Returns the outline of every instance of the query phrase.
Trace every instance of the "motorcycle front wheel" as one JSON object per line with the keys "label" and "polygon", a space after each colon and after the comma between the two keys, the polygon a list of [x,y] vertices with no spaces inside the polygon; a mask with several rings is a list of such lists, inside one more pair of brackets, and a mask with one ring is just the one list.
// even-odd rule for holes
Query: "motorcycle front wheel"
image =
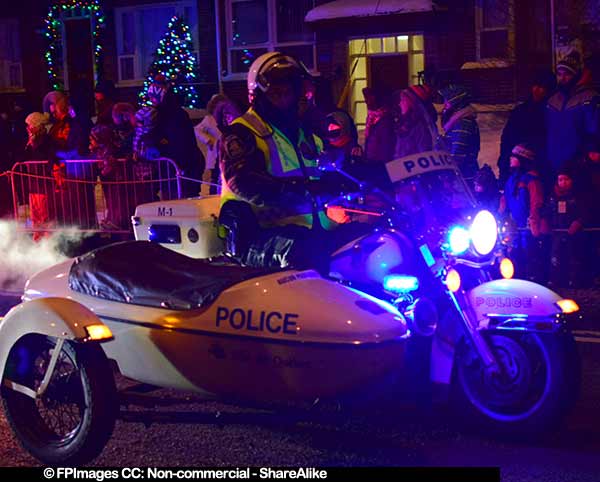
{"label": "motorcycle front wheel", "polygon": [[485,335],[498,363],[498,370],[486,368],[469,343],[464,341],[458,346],[453,387],[455,407],[469,426],[516,438],[535,438],[557,429],[564,420],[576,401],[579,389],[580,365],[572,334],[509,333],[490,332]]}
{"label": "motorcycle front wheel", "polygon": [[[25,450],[44,463],[52,465],[79,465],[90,461],[101,452],[113,432],[118,406],[114,378],[107,359],[100,347],[96,345],[82,345],[65,342],[58,356],[58,361],[47,389],[41,397],[33,398],[6,386],[2,386],[2,397],[6,416],[15,435]],[[42,382],[48,365],[56,345],[55,338],[33,335],[20,340],[13,348],[7,364],[6,378],[36,391]]]}

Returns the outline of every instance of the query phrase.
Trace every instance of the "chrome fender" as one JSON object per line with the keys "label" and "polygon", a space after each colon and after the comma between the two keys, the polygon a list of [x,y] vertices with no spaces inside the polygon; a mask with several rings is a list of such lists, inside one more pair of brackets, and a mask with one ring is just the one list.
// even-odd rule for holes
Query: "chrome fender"
{"label": "chrome fender", "polygon": [[[546,287],[529,281],[517,279],[500,279],[484,283],[474,288],[467,293],[467,298],[476,317],[475,323],[481,329],[496,328],[490,325],[490,319],[518,321],[520,329],[527,328],[527,321],[537,321],[544,320],[557,327],[561,325],[558,317],[563,313],[557,303],[562,297]],[[457,330],[445,330],[444,336],[437,332],[432,339],[431,367],[430,374],[432,382],[447,384],[451,382],[455,351],[454,344],[460,335],[461,327],[453,327]]]}
{"label": "chrome fender", "polygon": [[12,348],[24,335],[37,334],[70,340],[84,341],[89,337],[84,327],[94,324],[103,324],[99,318],[89,309],[77,302],[66,298],[51,297],[47,298],[39,298],[24,302],[12,308],[0,322],[0,374],[4,375],[6,362]]}
{"label": "chrome fender", "polygon": [[509,317],[513,315],[535,318],[551,318],[563,313],[557,303],[562,297],[546,287],[529,281],[517,279],[501,279],[484,283],[472,289],[467,295],[475,314],[480,328],[486,328],[486,324],[489,318],[498,315],[502,317]]}

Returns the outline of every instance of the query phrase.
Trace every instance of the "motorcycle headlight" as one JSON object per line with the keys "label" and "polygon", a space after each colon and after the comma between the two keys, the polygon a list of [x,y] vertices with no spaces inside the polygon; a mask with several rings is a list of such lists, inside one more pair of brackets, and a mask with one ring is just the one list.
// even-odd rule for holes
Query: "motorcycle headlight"
{"label": "motorcycle headlight", "polygon": [[487,255],[493,250],[496,244],[498,235],[498,229],[495,217],[488,210],[484,210],[477,213],[471,225],[469,232],[473,246],[477,253],[481,255]]}
{"label": "motorcycle headlight", "polygon": [[448,243],[452,254],[458,255],[463,253],[467,251],[470,245],[470,235],[468,231],[464,227],[460,226],[455,226],[449,231],[448,238]]}

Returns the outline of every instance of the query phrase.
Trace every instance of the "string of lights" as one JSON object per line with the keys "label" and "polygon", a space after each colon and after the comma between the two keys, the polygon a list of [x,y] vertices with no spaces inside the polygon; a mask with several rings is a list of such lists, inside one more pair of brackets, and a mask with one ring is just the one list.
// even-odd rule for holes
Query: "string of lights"
{"label": "string of lights", "polygon": [[45,58],[47,66],[47,72],[52,89],[56,90],[64,88],[64,81],[60,64],[62,60],[62,34],[63,22],[62,17],[67,14],[73,14],[90,17],[92,37],[92,46],[94,58],[94,77],[97,82],[101,65],[103,49],[101,39],[101,35],[106,23],[105,17],[100,4],[100,0],[59,0],[52,5],[45,20],[46,27],[45,35],[48,40],[48,47],[45,53]]}

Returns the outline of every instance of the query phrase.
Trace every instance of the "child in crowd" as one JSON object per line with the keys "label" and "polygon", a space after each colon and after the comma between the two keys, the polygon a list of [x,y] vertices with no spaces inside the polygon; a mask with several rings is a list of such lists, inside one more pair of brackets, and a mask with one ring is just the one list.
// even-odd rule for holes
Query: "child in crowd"
{"label": "child in crowd", "polygon": [[512,151],[510,158],[510,166],[511,174],[506,183],[500,205],[500,214],[510,218],[519,230],[511,254],[515,263],[516,275],[520,278],[541,281],[543,269],[535,261],[540,259],[538,250],[542,247],[543,239],[542,234],[542,210],[544,202],[543,185],[536,167],[536,152],[528,145],[523,143],[515,146]]}
{"label": "child in crowd", "polygon": [[31,176],[24,178],[27,188],[33,232],[33,240],[39,240],[45,233],[41,230],[49,225],[55,216],[54,191],[55,187],[52,178],[52,151],[49,136],[47,132],[47,126],[50,121],[50,115],[37,112],[33,112],[26,117],[25,122],[27,127],[28,139],[24,153],[24,161],[44,161],[46,162],[31,165],[30,170]]}
{"label": "child in crowd", "polygon": [[106,218],[100,223],[101,229],[112,230],[118,230],[127,229],[129,225],[128,218],[128,210],[126,192],[126,186],[118,183],[125,181],[124,168],[116,159],[117,145],[115,141],[115,134],[111,126],[104,124],[99,124],[91,129],[89,149],[92,154],[100,161],[100,178],[102,182],[103,191],[106,203]]}
{"label": "child in crowd", "polygon": [[552,238],[551,273],[550,281],[554,287],[577,287],[581,285],[583,274],[583,262],[586,245],[585,236],[583,232],[584,221],[586,217],[582,193],[576,189],[573,171],[568,167],[559,170],[548,205],[550,222],[553,230]]}
{"label": "child in crowd", "polygon": [[474,192],[477,203],[483,208],[494,214],[498,212],[500,201],[500,196],[497,178],[489,165],[487,163],[479,169],[474,179]]}

